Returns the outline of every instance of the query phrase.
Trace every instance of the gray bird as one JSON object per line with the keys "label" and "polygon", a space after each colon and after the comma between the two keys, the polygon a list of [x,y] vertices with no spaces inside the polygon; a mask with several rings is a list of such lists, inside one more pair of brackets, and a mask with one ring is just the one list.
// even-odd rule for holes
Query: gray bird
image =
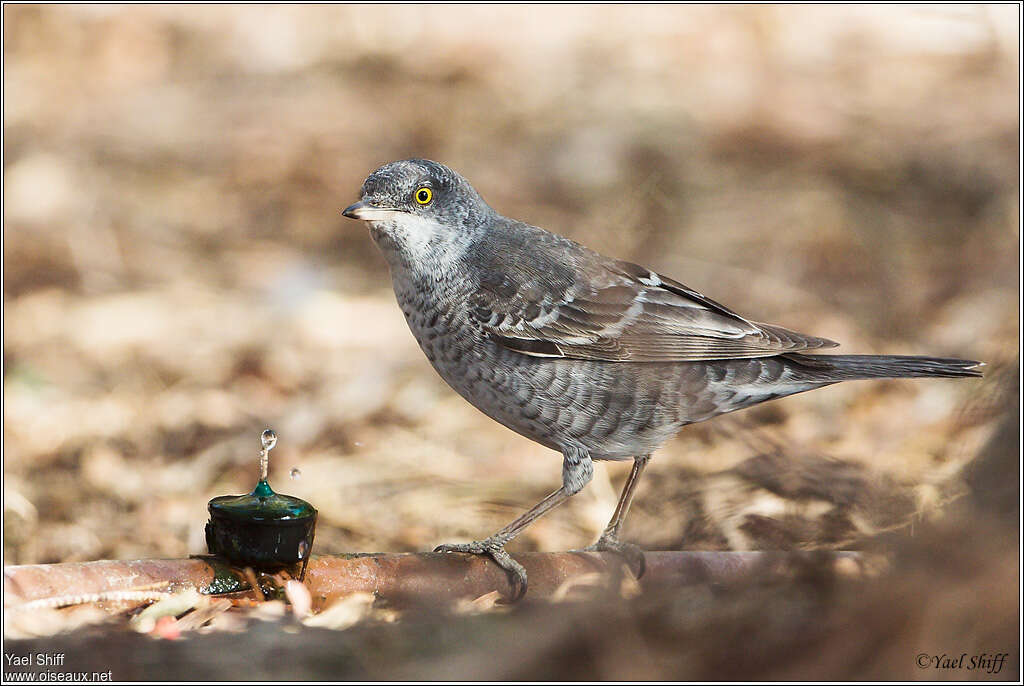
{"label": "gray bird", "polygon": [[382,166],[365,179],[361,200],[342,211],[345,217],[367,221],[371,235],[389,263],[396,298],[419,345],[437,372],[454,390],[495,421],[563,455],[562,486],[516,520],[486,539],[466,544],[441,544],[436,551],[487,554],[510,575],[515,599],[526,593],[526,570],[505,551],[505,545],[538,518],[581,490],[592,477],[592,460],[633,460],[632,469],[607,528],[589,549],[622,554],[639,576],[643,571],[643,555],[637,547],[619,540],[618,534],[641,475],[652,453],[684,426],[770,400],[852,379],[981,376],[976,361],[924,357],[805,354],[837,343],[746,318],[677,281],[640,266],[601,255],[569,239],[504,216],[492,209],[463,177],[440,163],[414,158]]}

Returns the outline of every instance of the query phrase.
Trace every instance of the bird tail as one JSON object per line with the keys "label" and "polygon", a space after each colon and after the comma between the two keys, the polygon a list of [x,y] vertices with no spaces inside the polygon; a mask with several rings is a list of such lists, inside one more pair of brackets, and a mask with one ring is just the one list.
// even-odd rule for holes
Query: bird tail
{"label": "bird tail", "polygon": [[826,382],[865,379],[894,378],[944,377],[982,377],[980,369],[985,363],[970,360],[916,356],[838,355],[809,355],[794,353],[783,356],[800,366],[810,380],[816,378]]}

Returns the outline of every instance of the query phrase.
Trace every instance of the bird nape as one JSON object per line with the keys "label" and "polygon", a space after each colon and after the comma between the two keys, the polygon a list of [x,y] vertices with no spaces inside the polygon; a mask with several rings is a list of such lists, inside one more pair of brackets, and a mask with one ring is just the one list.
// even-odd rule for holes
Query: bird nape
{"label": "bird nape", "polygon": [[683,426],[770,400],[848,380],[923,377],[978,377],[980,362],[950,358],[816,354],[811,351],[837,346],[833,341],[750,320],[673,279],[634,264],[603,256],[567,238],[496,213],[464,178],[441,163],[412,158],[382,166],[365,179],[360,200],[343,211],[344,216],[365,221],[389,265],[395,294],[412,332],[433,367],[452,388],[485,414],[522,435],[563,453],[562,485],[517,519],[489,537],[469,543],[439,545],[437,551],[487,554],[509,574],[516,600],[527,590],[526,570],[505,551],[505,545],[538,518],[581,490],[592,477],[592,460],[633,460],[633,467],[608,526],[589,550],[620,553],[639,577],[643,572],[643,554],[636,546],[619,540],[619,531],[649,456]]}

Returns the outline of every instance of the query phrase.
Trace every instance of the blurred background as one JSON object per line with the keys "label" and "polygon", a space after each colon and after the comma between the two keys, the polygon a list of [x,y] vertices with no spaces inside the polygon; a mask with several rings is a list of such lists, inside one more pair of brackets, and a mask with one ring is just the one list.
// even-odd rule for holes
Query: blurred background
{"label": "blurred background", "polygon": [[[7,565],[112,558],[177,557],[203,552],[207,499],[253,488],[260,430],[272,426],[281,438],[272,456],[270,483],[319,507],[318,552],[411,551],[489,535],[559,484],[560,457],[487,419],[447,388],[422,356],[393,300],[387,269],[361,224],[340,217],[371,170],[388,161],[415,156],[439,160],[459,170],[497,210],[674,277],[750,317],[841,341],[841,352],[925,354],[985,360],[985,379],[860,382],[820,390],[687,428],[652,460],[623,535],[649,548],[743,549],[844,548],[956,515],[970,489],[969,468],[1018,394],[1019,302],[1018,7],[540,6],[4,6],[4,560]],[[510,548],[554,550],[587,546],[606,523],[629,465],[600,465],[589,489],[527,530]]]}

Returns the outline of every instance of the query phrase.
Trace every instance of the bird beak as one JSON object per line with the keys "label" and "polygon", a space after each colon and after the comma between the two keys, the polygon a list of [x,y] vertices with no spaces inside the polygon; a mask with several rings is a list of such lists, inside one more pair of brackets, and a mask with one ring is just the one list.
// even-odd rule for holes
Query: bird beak
{"label": "bird beak", "polygon": [[382,220],[396,212],[396,210],[389,208],[383,208],[375,206],[366,201],[359,201],[346,208],[342,213],[344,217],[361,220]]}

